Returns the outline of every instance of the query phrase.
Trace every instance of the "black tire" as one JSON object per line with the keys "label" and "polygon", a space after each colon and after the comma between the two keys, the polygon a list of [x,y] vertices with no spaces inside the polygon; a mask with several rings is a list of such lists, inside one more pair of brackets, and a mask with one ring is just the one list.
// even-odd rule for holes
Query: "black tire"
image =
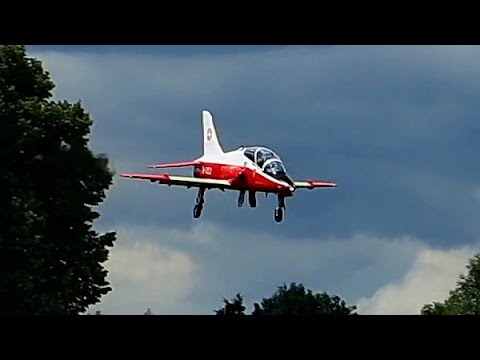
{"label": "black tire", "polygon": [[195,218],[199,218],[201,216],[202,210],[202,206],[200,205],[195,205],[194,209],[193,210],[193,217]]}
{"label": "black tire", "polygon": [[283,219],[283,209],[281,208],[276,208],[274,212],[274,218],[277,223],[280,223]]}

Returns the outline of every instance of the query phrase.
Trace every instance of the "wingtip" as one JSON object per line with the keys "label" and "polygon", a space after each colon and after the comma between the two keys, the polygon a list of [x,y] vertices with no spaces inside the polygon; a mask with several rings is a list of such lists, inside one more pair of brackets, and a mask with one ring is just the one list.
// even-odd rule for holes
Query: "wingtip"
{"label": "wingtip", "polygon": [[317,187],[329,187],[334,188],[338,187],[338,184],[336,182],[328,181],[317,181],[309,179],[307,181],[310,185],[312,188]]}
{"label": "wingtip", "polygon": [[326,182],[326,185],[329,187],[335,188],[339,186],[338,185],[336,182]]}

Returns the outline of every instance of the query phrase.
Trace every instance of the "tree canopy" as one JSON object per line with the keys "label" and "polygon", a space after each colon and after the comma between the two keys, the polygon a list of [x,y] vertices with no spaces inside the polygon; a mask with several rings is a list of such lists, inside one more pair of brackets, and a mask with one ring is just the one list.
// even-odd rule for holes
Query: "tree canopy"
{"label": "tree canopy", "polygon": [[[356,305],[349,305],[337,295],[331,295],[325,292],[321,293],[315,293],[311,290],[307,289],[301,284],[291,283],[288,287],[286,284],[278,287],[276,292],[272,296],[262,299],[261,303],[255,303],[252,315],[355,315]],[[245,307],[243,303],[243,297],[238,293],[235,298],[230,301],[224,298],[224,307],[214,311],[218,315],[245,315]]]}
{"label": "tree canopy", "polygon": [[148,308],[144,314],[145,315],[154,315],[150,308]]}
{"label": "tree canopy", "polygon": [[225,306],[217,310],[215,310],[215,314],[218,315],[245,315],[245,312],[246,308],[243,303],[243,299],[244,300],[242,295],[238,293],[231,301],[225,298],[223,299],[224,305]]}
{"label": "tree canopy", "polygon": [[100,234],[93,230],[93,222],[101,215],[93,209],[105,199],[106,192],[112,183],[113,173],[108,167],[108,157],[101,155],[96,155],[89,149],[88,138],[92,121],[80,102],[52,101],[52,91],[55,86],[48,72],[44,70],[40,61],[27,56],[26,47],[0,45],[0,174],[0,283],[0,314],[76,314],[84,312],[90,305],[99,302],[100,298],[111,290],[106,279],[107,272],[101,264],[108,259],[109,249],[117,238],[114,232]]}
{"label": "tree canopy", "polygon": [[447,299],[443,302],[434,302],[431,304],[426,304],[421,310],[421,315],[480,315],[480,252],[470,259],[466,266],[467,271],[466,274],[460,274],[459,279],[456,284],[456,287],[450,291]]}

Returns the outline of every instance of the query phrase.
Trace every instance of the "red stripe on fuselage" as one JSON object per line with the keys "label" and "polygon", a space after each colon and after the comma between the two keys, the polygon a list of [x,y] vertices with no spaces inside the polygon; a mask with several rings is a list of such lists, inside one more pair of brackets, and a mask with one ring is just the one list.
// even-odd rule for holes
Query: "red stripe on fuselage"
{"label": "red stripe on fuselage", "polygon": [[239,190],[244,190],[266,192],[271,192],[275,193],[280,192],[289,192],[289,186],[285,185],[281,185],[267,178],[260,170],[256,171],[246,167],[233,165],[201,162],[200,164],[195,166],[194,177],[203,178],[225,180],[232,181],[232,187]]}

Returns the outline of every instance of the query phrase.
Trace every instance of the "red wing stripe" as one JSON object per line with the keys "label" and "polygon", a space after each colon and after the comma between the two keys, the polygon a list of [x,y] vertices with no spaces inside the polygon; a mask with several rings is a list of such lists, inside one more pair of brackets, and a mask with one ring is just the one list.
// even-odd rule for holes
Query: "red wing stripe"
{"label": "red wing stripe", "polygon": [[306,188],[310,189],[317,188],[333,188],[337,187],[337,183],[330,181],[318,181],[307,179],[309,180],[303,181],[296,181],[294,185],[298,188]]}
{"label": "red wing stripe", "polygon": [[150,165],[147,167],[151,168],[168,168],[181,167],[185,167],[192,166],[200,164],[200,162],[196,161],[183,161],[185,162],[179,162],[169,163]]}
{"label": "red wing stripe", "polygon": [[313,187],[337,187],[337,184],[333,182],[329,182],[317,181],[308,180],[307,182]]}
{"label": "red wing stripe", "polygon": [[169,181],[170,179],[169,175],[167,174],[129,174],[125,173],[120,175],[120,176],[130,178],[146,179],[150,180],[154,180]]}

